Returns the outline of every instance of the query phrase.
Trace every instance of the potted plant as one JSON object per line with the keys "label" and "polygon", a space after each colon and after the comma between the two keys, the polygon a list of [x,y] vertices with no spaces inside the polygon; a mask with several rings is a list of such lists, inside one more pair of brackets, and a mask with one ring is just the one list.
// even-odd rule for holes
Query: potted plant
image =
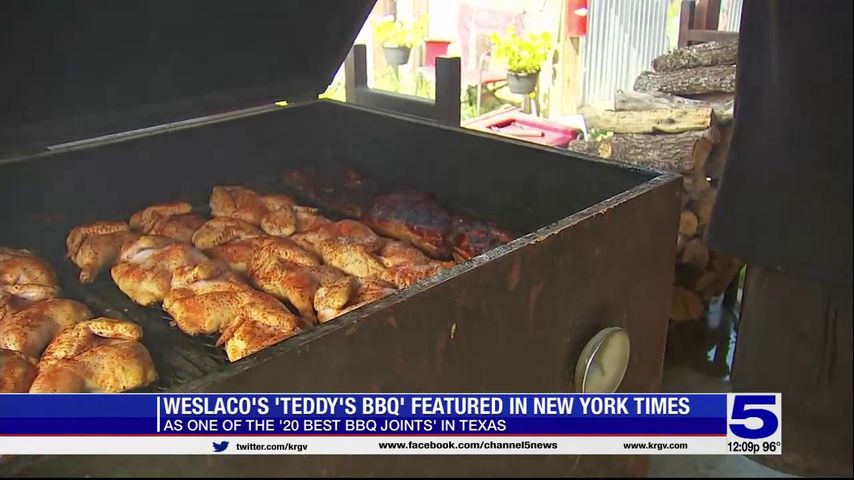
{"label": "potted plant", "polygon": [[408,63],[412,47],[423,38],[426,28],[426,20],[422,18],[415,22],[407,22],[386,17],[382,19],[375,24],[375,36],[376,40],[382,43],[385,57],[388,64],[395,67]]}
{"label": "potted plant", "polygon": [[523,36],[518,35],[512,27],[507,30],[507,35],[492,34],[491,39],[495,47],[495,53],[498,58],[504,59],[507,63],[507,80],[510,91],[516,94],[528,95],[535,90],[542,65],[546,60],[552,45],[552,38],[549,32],[536,33],[528,33]]}

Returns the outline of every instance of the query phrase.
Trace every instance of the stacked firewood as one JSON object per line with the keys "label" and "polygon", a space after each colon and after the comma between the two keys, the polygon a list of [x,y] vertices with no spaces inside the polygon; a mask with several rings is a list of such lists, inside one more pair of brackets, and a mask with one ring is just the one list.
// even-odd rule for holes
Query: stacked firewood
{"label": "stacked firewood", "polygon": [[677,241],[676,278],[672,300],[671,320],[702,319],[710,300],[722,294],[738,274],[742,264],[739,260],[710,250],[703,240],[717,194],[717,187],[729,149],[735,86],[737,39],[729,41],[707,43],[675,50],[653,60],[653,71],[643,73],[636,79],[633,92],[621,91],[616,94],[613,110],[602,111],[587,117],[588,126],[609,133],[589,140],[573,141],[568,148],[572,150],[608,159],[680,174],[683,180],[682,210]]}

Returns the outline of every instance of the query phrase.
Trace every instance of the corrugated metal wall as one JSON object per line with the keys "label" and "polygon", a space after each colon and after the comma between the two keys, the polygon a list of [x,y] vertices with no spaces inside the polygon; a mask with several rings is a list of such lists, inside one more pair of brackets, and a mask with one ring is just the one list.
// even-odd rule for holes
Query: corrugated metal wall
{"label": "corrugated metal wall", "polygon": [[719,26],[718,30],[723,31],[739,31],[741,12],[742,10],[743,0],[725,0],[721,2],[721,8]]}
{"label": "corrugated metal wall", "polygon": [[640,72],[651,68],[651,60],[667,50],[667,14],[668,0],[588,0],[588,36],[584,39],[583,54],[584,71],[582,101],[587,104],[611,100],[618,89],[631,89],[635,79]]}

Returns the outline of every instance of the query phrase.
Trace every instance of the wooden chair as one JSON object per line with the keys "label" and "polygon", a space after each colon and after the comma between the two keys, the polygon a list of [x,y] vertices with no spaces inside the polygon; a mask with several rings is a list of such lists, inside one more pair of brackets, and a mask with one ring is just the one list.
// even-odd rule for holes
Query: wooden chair
{"label": "wooden chair", "polygon": [[345,61],[345,86],[346,102],[414,116],[434,121],[443,125],[460,126],[461,65],[459,57],[437,57],[435,67],[435,101],[413,96],[371,89],[367,83],[367,57],[365,45],[359,44],[353,46]]}

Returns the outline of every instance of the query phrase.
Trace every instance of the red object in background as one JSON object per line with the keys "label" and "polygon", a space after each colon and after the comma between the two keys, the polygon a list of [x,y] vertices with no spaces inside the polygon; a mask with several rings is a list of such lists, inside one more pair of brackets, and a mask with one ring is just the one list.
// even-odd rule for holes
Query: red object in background
{"label": "red object in background", "polygon": [[566,148],[571,141],[579,137],[581,130],[521,112],[517,107],[507,107],[485,114],[462,125],[471,129],[484,131],[543,145],[561,148]]}
{"label": "red object in background", "polygon": [[447,54],[451,41],[431,39],[429,40],[425,40],[425,53],[424,66],[435,67],[436,57],[448,55]]}
{"label": "red object in background", "polygon": [[588,0],[567,0],[567,36],[572,37],[585,37],[587,34],[587,24]]}

